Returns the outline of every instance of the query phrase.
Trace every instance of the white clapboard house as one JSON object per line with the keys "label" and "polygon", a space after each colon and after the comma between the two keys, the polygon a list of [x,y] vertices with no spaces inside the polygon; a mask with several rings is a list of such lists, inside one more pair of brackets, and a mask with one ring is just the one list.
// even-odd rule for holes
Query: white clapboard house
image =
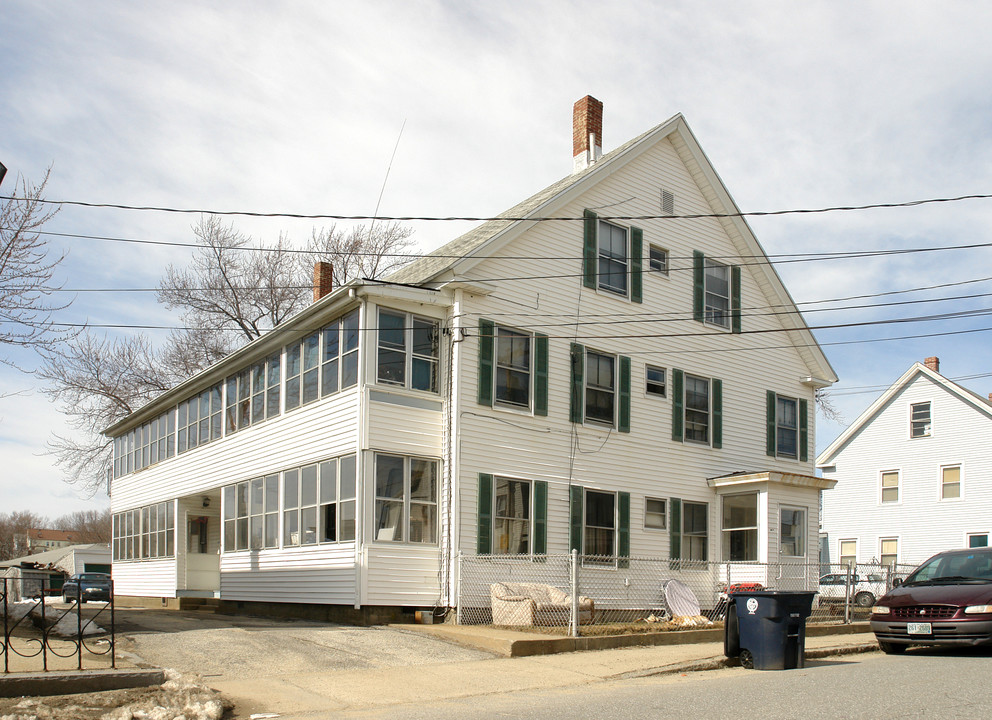
{"label": "white clapboard house", "polygon": [[939,358],[931,357],[912,366],[855,420],[816,460],[824,477],[837,479],[837,486],[823,494],[822,527],[825,548],[832,563],[920,563],[934,553],[947,549],[988,546],[992,529],[992,401],[968,390],[939,374]]}
{"label": "white clapboard house", "polygon": [[325,266],[316,270],[314,304],[270,332],[106,430],[114,440],[114,573],[118,594],[146,598],[214,597],[226,601],[334,606],[366,612],[453,604],[458,553],[555,553],[705,560],[816,561],[819,490],[833,484],[814,476],[814,392],[837,379],[774,269],[680,114],[606,154],[602,154],[602,104],[588,96],[575,105],[573,173],[382,281],[356,281],[330,290]]}

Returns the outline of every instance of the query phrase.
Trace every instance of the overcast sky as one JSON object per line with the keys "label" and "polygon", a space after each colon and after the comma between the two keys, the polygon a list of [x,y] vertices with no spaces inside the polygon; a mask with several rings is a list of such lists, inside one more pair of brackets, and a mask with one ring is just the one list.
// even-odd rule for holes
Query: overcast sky
{"label": "overcast sky", "polygon": [[[631,2],[617,1],[187,2],[154,3],[5,0],[0,6],[0,160],[10,169],[0,194],[10,194],[18,174],[36,181],[51,165],[50,200],[290,213],[372,214],[399,137],[379,211],[383,215],[493,216],[571,171],[571,104],[588,93],[603,101],[606,151],[681,111],[743,211],[815,208],[992,193],[992,41],[992,5],[986,2]],[[989,362],[992,333],[977,332],[898,341],[841,343],[992,327],[992,319],[980,317],[819,331],[816,335],[841,379],[833,398],[848,423],[916,360],[939,355],[942,373],[984,396],[992,389]],[[749,221],[769,255],[937,247],[990,242],[992,199],[910,208],[756,218]],[[153,293],[120,292],[122,288],[155,288],[167,263],[184,264],[188,250],[91,239],[52,237],[52,252],[69,251],[59,278],[68,290],[105,289],[113,292],[80,292],[58,319],[70,322],[170,325],[177,320],[155,302]],[[1,367],[0,404],[0,511],[29,510],[51,515],[107,505],[106,497],[87,499],[65,483],[44,450],[51,432],[65,432],[63,421],[29,377]],[[992,248],[779,264],[786,286],[800,303],[992,277]],[[195,216],[65,207],[47,231],[150,240],[189,241]],[[974,296],[945,302],[807,313],[810,326],[988,309],[992,280],[882,299],[895,300]],[[236,222],[266,242],[283,233],[302,242],[314,223],[281,219]],[[465,231],[464,223],[416,223],[414,240],[427,251]],[[818,420],[817,447],[822,450],[844,427]]]}

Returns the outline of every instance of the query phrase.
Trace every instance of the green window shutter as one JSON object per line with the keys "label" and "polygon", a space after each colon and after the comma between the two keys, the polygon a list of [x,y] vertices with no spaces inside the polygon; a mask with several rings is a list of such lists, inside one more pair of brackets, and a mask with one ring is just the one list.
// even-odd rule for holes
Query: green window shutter
{"label": "green window shutter", "polygon": [[777,426],[776,422],[777,404],[777,397],[775,392],[771,391],[766,391],[766,455],[770,457],[776,457],[777,451]]}
{"label": "green window shutter", "polygon": [[722,381],[718,379],[712,379],[711,384],[712,441],[711,446],[716,449],[722,448]]}
{"label": "green window shutter", "polygon": [[684,378],[682,370],[673,368],[672,373],[672,439],[678,442],[682,442],[684,438]]}
{"label": "green window shutter", "polygon": [[618,495],[618,558],[618,567],[623,568],[629,567],[630,547],[630,493],[621,491]]}
{"label": "green window shutter", "polygon": [[479,473],[478,507],[478,532],[477,555],[492,554],[492,508],[493,478],[492,474]]}
{"label": "green window shutter", "polygon": [[631,358],[626,356],[620,356],[619,372],[619,415],[618,428],[619,432],[630,433],[631,397],[630,387],[631,383]]}
{"label": "green window shutter", "polygon": [[548,483],[543,481],[535,481],[534,486],[534,527],[533,554],[547,554],[547,505]]}
{"label": "green window shutter", "polygon": [[590,210],[584,210],[584,218],[583,227],[584,231],[583,260],[583,286],[595,289],[597,285],[597,262],[598,258],[597,229],[598,217],[596,213]]}
{"label": "green window shutter", "polygon": [[577,550],[581,555],[582,551],[581,543],[583,518],[583,490],[581,486],[572,485],[570,488],[570,517],[569,540],[569,550]]}
{"label": "green window shutter", "polygon": [[570,347],[571,380],[570,401],[570,421],[574,423],[581,423],[583,419],[583,402],[584,346],[573,342]]}
{"label": "green window shutter", "polygon": [[534,390],[534,414],[538,416],[547,416],[548,412],[548,364],[549,340],[547,335],[535,334],[535,367]]}
{"label": "green window shutter", "polygon": [[680,498],[670,498],[670,559],[681,559],[681,526],[682,528],[681,513],[682,507]]}
{"label": "green window shutter", "polygon": [[737,334],[741,333],[741,270],[740,266],[732,266],[731,271],[731,302],[732,324],[732,332]]}
{"label": "green window shutter", "polygon": [[643,245],[643,233],[642,229],[635,227],[631,227],[631,251],[630,256],[631,292],[631,301],[637,303],[642,303],[643,299],[643,281],[642,263]]}
{"label": "green window shutter", "polygon": [[702,252],[697,251],[693,251],[693,319],[702,322],[704,319],[704,256]]}
{"label": "green window shutter", "polygon": [[808,401],[804,399],[799,399],[799,441],[800,461],[805,462],[808,460],[808,446],[809,442],[808,423]]}
{"label": "green window shutter", "polygon": [[479,356],[478,379],[478,401],[479,405],[493,406],[494,346],[494,322],[489,320],[479,319]]}

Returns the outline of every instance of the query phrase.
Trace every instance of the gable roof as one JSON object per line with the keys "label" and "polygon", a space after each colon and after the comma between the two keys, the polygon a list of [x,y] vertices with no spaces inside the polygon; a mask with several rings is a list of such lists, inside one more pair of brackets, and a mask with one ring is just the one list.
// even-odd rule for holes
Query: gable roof
{"label": "gable roof", "polygon": [[916,362],[880,396],[816,458],[817,467],[829,466],[836,456],[862,429],[873,421],[896,395],[922,375],[992,419],[992,402],[950,380],[920,362]]}
{"label": "gable roof", "polygon": [[[620,169],[659,142],[669,139],[715,215],[727,215],[718,219],[741,256],[768,258],[766,254],[681,114],[677,114],[671,118],[604,155],[593,164],[552,184],[497,216],[388,276],[386,281],[414,285],[436,284],[456,279],[458,275],[495,252],[532,226],[534,220],[553,216],[557,209],[591,186]],[[783,325],[798,334],[788,333],[797,352],[809,368],[811,385],[825,386],[837,381],[837,376],[797,308],[794,313],[784,313],[779,316]],[[763,293],[776,304],[795,308],[795,303],[770,261],[750,265]]]}
{"label": "gable roof", "polygon": [[[94,543],[90,544],[80,544],[56,548],[39,553],[0,562],[0,567],[50,568],[63,567],[59,564],[68,557],[78,553],[91,553],[95,555],[105,555],[107,560],[110,561],[110,545],[105,543]],[[72,572],[70,568],[67,572]]]}

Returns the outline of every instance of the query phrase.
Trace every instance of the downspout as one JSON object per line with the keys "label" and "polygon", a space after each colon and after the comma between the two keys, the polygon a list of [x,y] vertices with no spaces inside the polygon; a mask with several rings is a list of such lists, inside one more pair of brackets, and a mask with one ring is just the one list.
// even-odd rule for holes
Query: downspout
{"label": "downspout", "polygon": [[459,473],[460,453],[460,428],[459,413],[461,350],[464,334],[462,323],[462,309],[464,305],[464,290],[456,288],[453,305],[447,367],[446,410],[446,427],[445,468],[447,505],[446,510],[446,545],[442,568],[443,603],[449,608],[454,605],[456,595],[457,571],[454,560],[459,549],[460,527],[459,498],[455,490]]}
{"label": "downspout", "polygon": [[[355,596],[354,609],[361,609],[365,599],[365,589],[363,585],[363,574],[365,554],[364,506],[365,494],[365,458],[363,450],[367,443],[367,433],[368,401],[365,383],[368,352],[367,328],[369,327],[367,315],[368,305],[366,298],[361,298],[359,313],[359,343],[358,382],[357,387],[358,397],[356,423],[356,502],[355,519],[356,523],[355,536]],[[349,292],[350,298],[357,298],[356,290],[352,287]]]}

